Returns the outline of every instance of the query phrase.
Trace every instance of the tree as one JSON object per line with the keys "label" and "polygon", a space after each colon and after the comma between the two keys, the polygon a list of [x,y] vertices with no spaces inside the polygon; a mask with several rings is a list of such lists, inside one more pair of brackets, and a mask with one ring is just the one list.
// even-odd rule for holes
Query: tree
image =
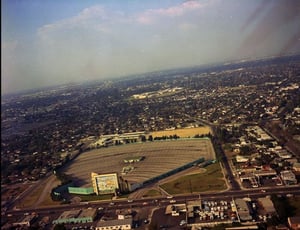
{"label": "tree", "polygon": [[287,221],[287,217],[292,216],[295,214],[295,209],[291,206],[286,197],[277,197],[277,195],[273,194],[272,196],[271,194],[271,199],[278,214],[279,219],[281,223],[285,223]]}
{"label": "tree", "polygon": [[154,136],[150,135],[149,134],[148,141],[153,141],[153,137]]}
{"label": "tree", "polygon": [[141,137],[141,141],[144,142],[146,142],[146,138],[143,134]]}
{"label": "tree", "polygon": [[251,152],[251,147],[247,145],[242,146],[240,147],[240,151],[241,155],[249,155]]}
{"label": "tree", "polygon": [[66,228],[64,224],[63,223],[61,224],[57,224],[54,226],[54,230],[66,230]]}

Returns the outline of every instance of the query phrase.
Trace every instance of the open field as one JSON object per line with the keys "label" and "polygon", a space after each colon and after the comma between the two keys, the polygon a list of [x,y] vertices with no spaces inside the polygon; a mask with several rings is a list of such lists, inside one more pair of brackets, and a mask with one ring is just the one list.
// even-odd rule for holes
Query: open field
{"label": "open field", "polygon": [[201,126],[203,127],[191,128],[178,129],[161,131],[152,132],[151,135],[154,137],[152,138],[166,136],[175,135],[175,134],[181,138],[192,137],[193,137],[196,135],[203,135],[207,134],[212,133],[210,127],[206,126]]}
{"label": "open field", "polygon": [[76,185],[84,187],[91,187],[91,172],[95,172],[101,174],[117,172],[120,176],[123,168],[124,167],[130,165],[123,162],[124,158],[143,156],[144,160],[130,164],[135,168],[125,175],[121,175],[124,179],[134,183],[140,183],[180,167],[203,157],[207,160],[211,159],[215,159],[215,155],[213,147],[209,139],[198,139],[163,141],[158,141],[115,146],[93,150],[82,154],[77,158],[74,161],[64,172],[74,178]]}
{"label": "open field", "polygon": [[190,193],[198,192],[213,191],[217,191],[224,190],[227,188],[219,162],[206,167],[207,170],[202,170],[197,173],[186,175],[164,184],[160,186],[169,193],[175,195],[175,194]]}

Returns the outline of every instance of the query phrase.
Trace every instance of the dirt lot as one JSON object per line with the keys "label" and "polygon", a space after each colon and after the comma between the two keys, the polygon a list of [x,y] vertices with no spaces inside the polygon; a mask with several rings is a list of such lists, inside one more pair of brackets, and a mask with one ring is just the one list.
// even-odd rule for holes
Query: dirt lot
{"label": "dirt lot", "polygon": [[194,136],[199,134],[199,135],[212,133],[211,129],[207,126],[203,126],[203,127],[192,128],[178,129],[173,130],[159,131],[153,132],[150,134],[154,137],[152,138],[158,137],[174,135],[176,134],[178,136],[182,138],[190,137],[194,137]]}

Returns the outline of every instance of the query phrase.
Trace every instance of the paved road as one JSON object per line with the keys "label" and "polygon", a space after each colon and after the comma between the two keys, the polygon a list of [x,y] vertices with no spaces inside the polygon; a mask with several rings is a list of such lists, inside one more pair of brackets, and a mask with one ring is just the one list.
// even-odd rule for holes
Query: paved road
{"label": "paved road", "polygon": [[56,176],[52,174],[52,175],[49,176],[45,182],[47,184],[44,187],[42,192],[38,198],[34,205],[34,208],[40,207],[39,206],[46,198],[47,195],[49,198],[52,188],[59,184],[61,182],[56,182],[56,183],[54,182],[58,180],[57,179]]}
{"label": "paved road", "polygon": [[[35,211],[41,213],[48,213],[52,211],[63,211],[72,209],[93,207],[97,208],[99,207],[103,207],[108,210],[113,210],[123,208],[130,208],[141,207],[156,206],[165,207],[170,204],[170,199],[163,197],[160,198],[147,198],[135,200],[129,203],[127,200],[118,200],[114,201],[114,205],[110,205],[111,201],[97,201],[89,202],[89,204],[83,204],[85,203],[70,205],[64,205],[52,206],[40,208],[28,208],[20,210],[11,210],[6,213],[13,213],[18,214],[27,212],[31,212]],[[280,195],[292,194],[296,195],[300,195],[300,185],[292,186],[269,188],[264,189],[265,191],[264,193],[259,189],[254,189],[234,191],[227,191],[219,193],[212,193],[190,194],[185,194],[172,197],[176,200],[176,203],[183,203],[190,200],[194,200],[199,199],[199,194],[201,199],[208,199],[206,200],[218,199],[251,197],[253,198],[262,197],[273,194]]]}

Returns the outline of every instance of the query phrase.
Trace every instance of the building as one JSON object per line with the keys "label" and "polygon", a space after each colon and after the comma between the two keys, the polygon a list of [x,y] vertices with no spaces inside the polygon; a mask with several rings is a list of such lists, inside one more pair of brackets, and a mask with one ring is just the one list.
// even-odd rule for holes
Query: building
{"label": "building", "polygon": [[250,215],[250,211],[248,205],[246,201],[242,199],[235,199],[235,203],[238,214],[241,221],[247,221],[252,220],[252,216]]}
{"label": "building", "polygon": [[129,157],[124,159],[124,161],[123,159],[124,163],[136,163],[141,161],[145,158],[142,156],[134,156],[136,157],[132,156],[134,157]]}
{"label": "building", "polygon": [[91,174],[91,178],[94,192],[98,195],[101,194],[112,194],[116,192],[119,188],[118,176],[117,173],[105,174],[99,174],[92,172]]}
{"label": "building", "polygon": [[300,172],[300,163],[298,162],[297,162],[293,164],[293,170],[296,172]]}
{"label": "building", "polygon": [[288,221],[289,227],[293,230],[299,230],[300,228],[300,216],[297,216],[293,217],[288,217]]}
{"label": "building", "polygon": [[105,220],[107,221],[100,220],[97,224],[95,228],[95,230],[108,230],[106,229],[114,230],[130,230],[132,227],[132,217],[123,219]]}
{"label": "building", "polygon": [[286,185],[297,184],[297,180],[295,175],[292,171],[288,170],[284,170],[286,171],[282,171],[281,170],[280,175],[283,181]]}
{"label": "building", "polygon": [[96,217],[97,211],[96,209],[92,208],[87,208],[89,209],[77,210],[71,210],[63,212],[58,218],[59,219],[53,220],[52,224],[59,224],[66,223],[64,224],[73,223],[88,223],[93,222],[94,218]]}
{"label": "building", "polygon": [[236,162],[240,163],[244,163],[249,161],[249,157],[244,156],[240,155],[236,155]]}
{"label": "building", "polygon": [[89,195],[94,193],[94,191],[93,187],[84,188],[76,187],[68,187],[68,192],[71,194],[76,194]]}
{"label": "building", "polygon": [[292,154],[287,152],[287,150],[283,149],[276,151],[276,153],[279,157],[284,159],[288,159],[292,158]]}

